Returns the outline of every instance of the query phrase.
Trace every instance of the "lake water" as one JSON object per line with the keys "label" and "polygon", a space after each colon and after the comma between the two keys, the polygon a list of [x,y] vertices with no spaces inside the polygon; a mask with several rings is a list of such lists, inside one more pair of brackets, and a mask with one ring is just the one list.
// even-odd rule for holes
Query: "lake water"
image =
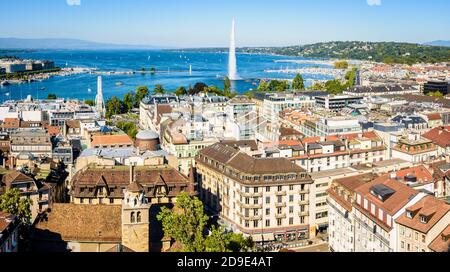
{"label": "lake water", "polygon": [[[75,67],[96,68],[102,71],[139,71],[143,68],[149,69],[154,66],[159,72],[153,75],[137,73],[132,75],[103,75],[103,90],[105,99],[114,96],[122,97],[125,93],[135,90],[137,86],[146,85],[152,90],[157,83],[163,85],[166,90],[172,91],[181,86],[188,87],[198,82],[203,82],[209,85],[214,85],[223,88],[223,77],[227,75],[228,63],[228,54],[218,53],[157,51],[138,50],[127,51],[37,51],[30,53],[13,54],[22,58],[54,60],[58,67]],[[95,99],[97,75],[93,74],[80,74],[66,77],[53,77],[46,81],[0,87],[0,100],[9,99],[20,99],[32,94],[33,98],[46,98],[49,93],[54,93],[59,97],[85,99]],[[311,67],[317,67],[330,68],[326,64],[316,63],[280,63],[281,60],[294,60],[303,58],[263,55],[237,54],[238,74],[243,80],[237,81],[235,87],[238,92],[242,93],[257,87],[258,79],[293,79],[296,74],[276,73],[269,73],[265,70],[296,69]],[[331,75],[321,74],[317,75],[305,74],[306,85],[310,84],[312,80],[324,80],[333,79]],[[190,65],[192,65],[192,74],[188,73]],[[117,86],[118,81],[124,84]]]}

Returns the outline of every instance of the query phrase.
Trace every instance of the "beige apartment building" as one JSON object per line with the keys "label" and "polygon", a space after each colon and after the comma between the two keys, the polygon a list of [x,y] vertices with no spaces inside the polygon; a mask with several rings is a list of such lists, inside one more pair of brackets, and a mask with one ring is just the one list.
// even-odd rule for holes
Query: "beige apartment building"
{"label": "beige apartment building", "polygon": [[210,210],[218,215],[220,220],[228,227],[234,231],[248,236],[252,236],[255,242],[259,243],[279,241],[284,242],[305,241],[315,235],[314,228],[311,232],[310,201],[310,187],[313,181],[304,169],[283,158],[269,158],[264,159],[254,158],[233,147],[218,143],[201,150],[196,158],[196,164],[197,172],[196,179],[199,184],[200,196],[204,203]]}
{"label": "beige apartment building", "polygon": [[431,196],[426,196],[414,205],[406,209],[405,213],[396,220],[396,222],[399,226],[398,231],[398,248],[400,252],[429,252],[433,251],[429,246],[445,229],[450,223],[450,205],[443,201]]}

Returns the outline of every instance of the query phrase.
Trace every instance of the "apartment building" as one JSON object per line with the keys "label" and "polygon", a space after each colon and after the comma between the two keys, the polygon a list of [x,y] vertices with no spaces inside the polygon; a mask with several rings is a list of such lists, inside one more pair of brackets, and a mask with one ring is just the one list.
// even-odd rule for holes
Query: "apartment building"
{"label": "apartment building", "polygon": [[407,208],[415,204],[427,194],[419,192],[402,183],[390,178],[389,175],[384,175],[355,189],[356,195],[356,202],[352,205],[355,210],[354,217],[356,223],[355,228],[355,252],[397,252],[398,239],[397,234],[397,227],[394,221],[401,216]]}
{"label": "apartment building", "polygon": [[307,109],[314,108],[315,104],[315,100],[309,96],[290,94],[267,94],[263,101],[262,108],[262,117],[268,120],[272,123],[277,123],[279,114],[283,111],[287,109]]}
{"label": "apartment building", "polygon": [[397,228],[398,242],[397,247],[399,252],[431,252],[430,246],[435,239],[439,237],[441,233],[445,230],[450,223],[450,205],[447,203],[432,196],[426,196],[415,204],[407,208],[403,214],[394,221],[400,226]]}
{"label": "apartment building", "polygon": [[0,253],[16,252],[18,251],[19,233],[18,231],[20,223],[19,219],[16,216],[0,211]]}
{"label": "apartment building", "polygon": [[327,196],[329,228],[328,230],[329,236],[330,250],[334,252],[353,252],[355,249],[355,232],[354,228],[355,224],[353,204],[356,202],[356,194],[355,189],[371,181],[377,177],[377,176],[371,173],[342,178],[334,180],[331,186],[327,191],[328,197]]}
{"label": "apartment building", "polygon": [[266,242],[282,242],[305,241],[316,234],[310,231],[311,221],[309,192],[313,181],[304,169],[283,158],[254,158],[236,148],[218,143],[201,150],[196,158],[196,164],[197,172],[196,179],[199,185],[201,199],[212,212],[218,215],[227,228],[247,236],[252,236],[255,242],[262,244]]}
{"label": "apartment building", "polygon": [[392,149],[392,158],[398,158],[409,161],[415,163],[425,163],[434,161],[438,156],[438,149],[432,141],[422,137],[417,133],[410,133],[401,138],[398,142]]}
{"label": "apartment building", "polygon": [[325,117],[311,118],[303,122],[300,127],[299,131],[307,137],[320,137],[343,134],[362,133],[362,127],[357,118],[349,117]]}

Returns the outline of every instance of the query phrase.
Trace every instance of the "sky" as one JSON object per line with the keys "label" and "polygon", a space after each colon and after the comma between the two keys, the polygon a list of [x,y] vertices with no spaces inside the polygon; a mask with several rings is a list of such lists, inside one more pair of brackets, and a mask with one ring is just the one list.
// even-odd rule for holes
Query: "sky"
{"label": "sky", "polygon": [[445,0],[212,0],[0,0],[1,20],[0,37],[33,38],[72,38],[109,43],[158,46],[163,47],[224,47],[228,46],[232,17],[236,19],[237,46],[286,46],[339,40],[382,41],[392,41],[422,43],[437,40],[450,40],[450,1]]}

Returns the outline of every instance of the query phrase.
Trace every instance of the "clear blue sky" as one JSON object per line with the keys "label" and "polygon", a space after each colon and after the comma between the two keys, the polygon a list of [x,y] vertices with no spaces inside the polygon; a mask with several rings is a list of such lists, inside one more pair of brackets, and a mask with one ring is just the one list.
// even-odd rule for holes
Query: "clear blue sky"
{"label": "clear blue sky", "polygon": [[[179,47],[196,47],[227,46],[231,24],[231,19],[235,16],[237,23],[237,38],[238,46],[273,46],[292,45],[334,40],[392,41],[423,42],[442,39],[450,40],[450,1],[445,0],[213,0],[0,0],[1,20],[0,37],[39,38],[75,38],[101,42]],[[368,5],[372,1],[376,5]]]}

